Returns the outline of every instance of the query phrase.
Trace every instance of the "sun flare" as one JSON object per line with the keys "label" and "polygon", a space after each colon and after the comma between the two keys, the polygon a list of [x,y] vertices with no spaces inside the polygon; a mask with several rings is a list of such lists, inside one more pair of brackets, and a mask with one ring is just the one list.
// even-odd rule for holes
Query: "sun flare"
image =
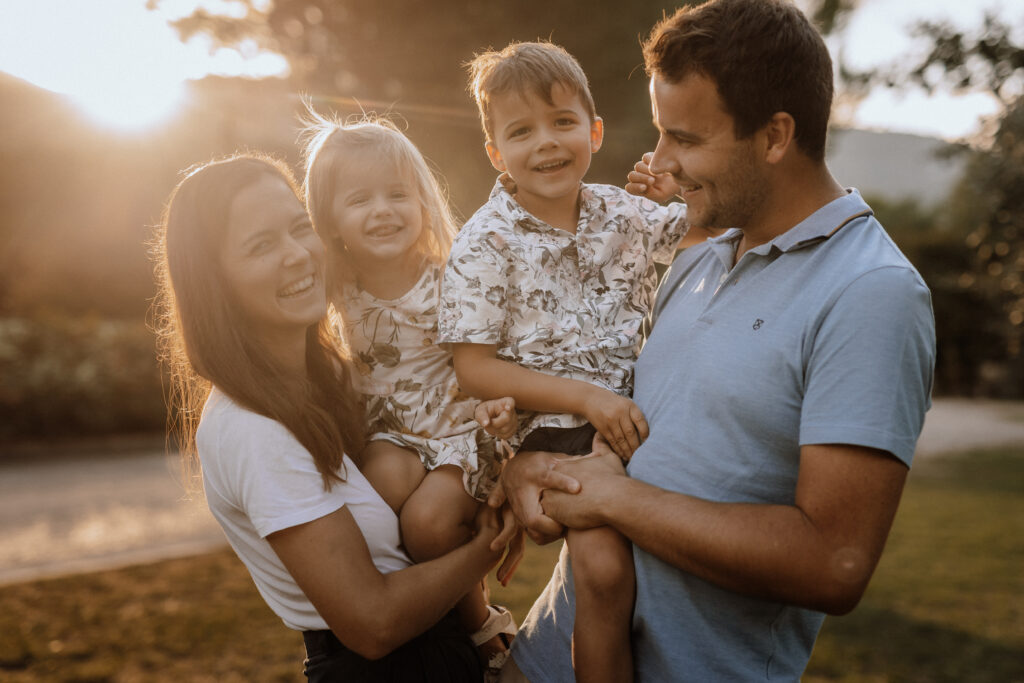
{"label": "sun flare", "polygon": [[168,22],[168,13],[146,10],[145,0],[105,0],[101,3],[86,3],[75,0],[36,0],[17,4],[0,23],[0,68],[44,88],[67,95],[95,124],[122,130],[141,130],[171,119],[184,102],[185,81],[212,73],[227,76],[277,76],[287,72],[287,63],[277,55],[259,53],[247,60],[233,50],[211,51],[208,41],[197,39],[182,43]]}

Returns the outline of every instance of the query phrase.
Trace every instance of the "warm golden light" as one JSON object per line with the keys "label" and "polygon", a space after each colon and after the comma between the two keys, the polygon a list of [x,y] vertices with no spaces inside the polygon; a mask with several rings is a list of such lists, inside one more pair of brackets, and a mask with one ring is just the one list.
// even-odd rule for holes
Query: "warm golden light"
{"label": "warm golden light", "polygon": [[146,10],[145,0],[106,0],[101,3],[86,3],[75,0],[33,0],[5,10],[4,22],[0,22],[0,69],[50,90],[66,94],[90,119],[102,125],[131,130],[144,129],[170,118],[182,104],[185,80],[213,73],[228,76],[268,76],[285,74],[288,66],[282,57],[252,50],[244,57],[235,50],[211,50],[208,42],[199,38],[183,44],[167,21],[172,15],[185,14],[201,0],[181,0],[157,11]]}

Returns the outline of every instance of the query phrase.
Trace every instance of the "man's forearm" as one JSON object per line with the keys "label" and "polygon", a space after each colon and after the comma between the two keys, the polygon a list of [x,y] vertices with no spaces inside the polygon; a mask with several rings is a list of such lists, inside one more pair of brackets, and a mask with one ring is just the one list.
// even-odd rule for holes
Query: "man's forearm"
{"label": "man's forearm", "polygon": [[562,470],[579,480],[583,488],[577,496],[544,493],[544,511],[567,526],[610,524],[640,548],[682,570],[738,593],[790,603],[831,613],[844,613],[855,607],[877,563],[898,502],[907,468],[893,458],[852,447],[820,446],[803,459],[794,505],[713,502],[666,490],[626,477],[593,476],[571,465]]}
{"label": "man's forearm", "polygon": [[[831,569],[823,564],[822,559],[833,554],[827,541],[800,509],[794,506],[754,504],[716,503],[668,491],[627,478],[622,493],[608,510],[608,522],[637,546],[673,566],[734,592],[801,605],[827,612],[843,612],[842,597],[833,595],[830,586],[860,581],[852,570],[847,577],[824,575]],[[834,568],[842,572],[842,562]]]}

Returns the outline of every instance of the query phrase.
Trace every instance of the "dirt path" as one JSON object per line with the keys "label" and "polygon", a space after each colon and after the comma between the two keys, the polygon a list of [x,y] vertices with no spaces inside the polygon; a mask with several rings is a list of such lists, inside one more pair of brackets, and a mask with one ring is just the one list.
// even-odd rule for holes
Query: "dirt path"
{"label": "dirt path", "polygon": [[[201,498],[189,501],[179,480],[177,461],[165,455],[161,439],[121,440],[61,450],[60,454],[41,446],[0,453],[0,585],[49,576],[104,569],[205,552],[224,545],[224,538]],[[1020,444],[1024,454],[1024,403],[945,399],[936,401],[928,415],[918,447],[918,458],[930,458],[976,447]]]}
{"label": "dirt path", "polygon": [[1008,402],[967,399],[940,399],[935,401],[932,408],[927,414],[923,431],[917,445],[916,456],[920,458],[961,452],[974,448],[1020,445],[1024,454],[1024,402]]}

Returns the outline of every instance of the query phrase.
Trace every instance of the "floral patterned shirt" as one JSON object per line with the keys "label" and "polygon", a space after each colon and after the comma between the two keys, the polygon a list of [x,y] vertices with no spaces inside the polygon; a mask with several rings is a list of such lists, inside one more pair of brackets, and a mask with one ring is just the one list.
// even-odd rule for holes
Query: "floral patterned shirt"
{"label": "floral patterned shirt", "polygon": [[[548,374],[590,382],[626,396],[631,393],[632,369],[641,341],[641,325],[650,309],[657,286],[656,262],[669,263],[688,228],[684,203],[661,205],[613,186],[584,184],[581,189],[581,212],[576,234],[552,227],[531,215],[497,182],[488,200],[457,234],[443,279],[439,317],[440,341],[497,345],[497,358]],[[581,416],[521,414],[520,436],[542,426],[574,427],[586,422]]]}

